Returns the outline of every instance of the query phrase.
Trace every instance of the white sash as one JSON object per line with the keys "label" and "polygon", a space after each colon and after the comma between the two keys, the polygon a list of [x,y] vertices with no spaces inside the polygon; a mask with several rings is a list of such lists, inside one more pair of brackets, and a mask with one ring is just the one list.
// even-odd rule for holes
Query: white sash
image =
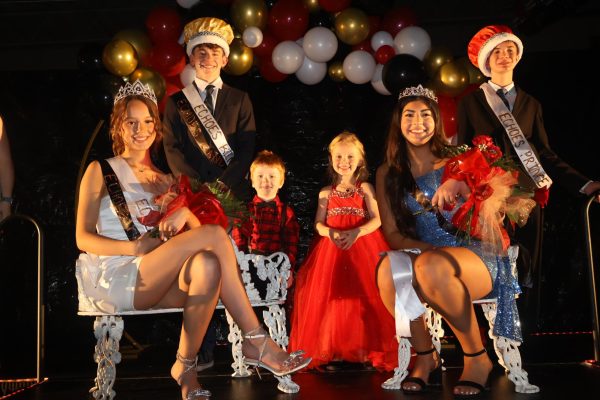
{"label": "white sash", "polygon": [[486,82],[479,86],[483,91],[487,101],[492,110],[497,117],[504,128],[525,170],[535,183],[536,187],[540,188],[545,187],[549,188],[552,183],[552,179],[547,175],[529,144],[513,115],[490,85]]}
{"label": "white sash", "polygon": [[230,163],[234,156],[234,153],[227,141],[224,134],[216,120],[203,101],[195,85],[192,83],[181,90],[191,105],[195,114],[208,133],[213,142],[227,165]]}
{"label": "white sash", "polygon": [[423,314],[426,310],[418,296],[412,284],[413,271],[411,258],[407,253],[421,254],[419,249],[403,249],[405,250],[391,251],[387,252],[390,263],[393,280],[396,291],[395,298],[395,317],[396,333],[397,337],[411,337],[410,326],[410,322]]}

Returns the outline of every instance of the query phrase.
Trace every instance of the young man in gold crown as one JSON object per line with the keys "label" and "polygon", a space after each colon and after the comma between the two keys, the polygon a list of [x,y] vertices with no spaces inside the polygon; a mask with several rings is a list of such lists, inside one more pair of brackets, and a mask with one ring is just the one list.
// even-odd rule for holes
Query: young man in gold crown
{"label": "young man in gold crown", "polygon": [[[247,93],[226,85],[220,77],[221,69],[228,65],[229,45],[233,39],[233,30],[229,24],[217,18],[206,17],[191,21],[184,28],[184,39],[190,64],[194,67],[196,74],[195,80],[181,91],[174,94],[167,100],[163,121],[163,140],[165,152],[170,169],[176,175],[182,174],[199,179],[204,182],[212,182],[217,181],[229,189],[241,200],[248,202],[251,198],[251,187],[246,177],[253,159],[255,143],[255,123],[252,105]],[[214,364],[214,349],[216,342],[216,329],[214,319],[208,330],[200,351],[198,371],[209,368]]]}
{"label": "young man in gold crown", "polygon": [[[513,80],[514,69],[523,55],[523,43],[507,26],[493,25],[482,28],[471,40],[468,45],[468,55],[472,63],[491,80],[481,85],[480,89],[464,97],[459,104],[457,113],[458,127],[457,144],[471,144],[473,138],[478,135],[490,135],[504,153],[511,155],[520,167],[519,184],[527,188],[538,189],[544,194],[544,188],[549,189],[554,178],[573,193],[592,194],[600,189],[600,182],[590,180],[563,161],[550,147],[542,116],[542,108],[538,101],[515,84]],[[542,216],[540,208],[536,206],[529,218],[527,225],[513,233],[513,237],[520,246],[520,282],[527,287],[532,287],[532,275],[540,261],[542,233]]]}
{"label": "young man in gold crown", "polygon": [[204,182],[212,182],[217,181],[230,188],[239,199],[247,201],[251,198],[250,184],[246,178],[254,154],[255,140],[255,122],[252,105],[247,93],[231,87],[224,83],[220,77],[221,69],[227,65],[229,53],[229,45],[233,39],[233,31],[230,25],[218,18],[204,17],[189,22],[184,28],[184,39],[190,64],[196,70],[196,76],[193,82],[181,91],[174,94],[167,100],[164,116],[164,146],[168,164],[175,175],[183,174],[197,178]]}

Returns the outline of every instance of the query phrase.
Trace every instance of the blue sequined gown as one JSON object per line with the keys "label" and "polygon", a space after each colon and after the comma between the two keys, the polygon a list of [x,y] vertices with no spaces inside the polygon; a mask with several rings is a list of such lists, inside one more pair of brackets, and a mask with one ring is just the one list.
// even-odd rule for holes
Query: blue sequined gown
{"label": "blue sequined gown", "polygon": [[[438,247],[466,247],[475,253],[482,259],[489,271],[493,282],[492,292],[486,297],[497,298],[497,313],[494,328],[494,334],[522,342],[522,338],[519,317],[515,301],[517,296],[520,292],[520,288],[516,279],[511,272],[511,265],[508,258],[484,253],[480,241],[472,239],[468,242],[441,228],[438,219],[434,213],[425,211],[412,195],[407,195],[405,200],[409,210],[416,216],[416,231],[420,240],[434,245]],[[428,199],[431,199],[440,185],[444,168],[440,168],[420,177],[415,178],[417,185]],[[458,207],[450,212],[441,211],[447,221],[451,220],[453,214]]]}

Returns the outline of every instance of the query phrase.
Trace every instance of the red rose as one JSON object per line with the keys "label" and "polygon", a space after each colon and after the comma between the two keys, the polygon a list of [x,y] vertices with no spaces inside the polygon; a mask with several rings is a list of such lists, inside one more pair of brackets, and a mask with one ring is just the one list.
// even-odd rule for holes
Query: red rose
{"label": "red rose", "polygon": [[494,146],[494,143],[491,137],[487,135],[476,135],[472,141],[473,145],[482,149],[485,149],[491,146]]}
{"label": "red rose", "polygon": [[549,191],[547,187],[542,187],[544,188],[539,188],[535,190],[533,198],[540,206],[540,207],[544,208],[546,205],[548,201],[549,195]]}

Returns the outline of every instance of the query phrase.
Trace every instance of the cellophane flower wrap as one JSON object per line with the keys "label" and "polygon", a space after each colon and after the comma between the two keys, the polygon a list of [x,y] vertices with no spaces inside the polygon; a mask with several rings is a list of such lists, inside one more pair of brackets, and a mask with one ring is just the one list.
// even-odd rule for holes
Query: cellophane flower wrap
{"label": "cellophane flower wrap", "polygon": [[462,146],[455,149],[455,155],[447,162],[442,179],[442,184],[449,179],[453,179],[465,182],[470,190],[469,196],[464,203],[459,206],[452,218],[452,223],[467,239],[474,238],[481,240],[485,251],[503,254],[507,251],[510,241],[503,222],[506,217],[511,224],[523,226],[526,222],[538,198],[542,207],[547,199],[547,189],[544,193],[527,191],[517,186],[519,173],[515,164],[510,158],[503,155],[499,147],[495,145],[489,136],[481,135],[472,140],[474,147]]}
{"label": "cellophane flower wrap", "polygon": [[[215,224],[227,229],[230,224],[241,224],[249,215],[246,205],[235,197],[230,190],[216,183],[203,183],[196,179],[181,174],[176,184],[172,185],[167,192],[157,197],[155,201],[161,206],[161,212],[155,211],[140,219],[141,223],[147,226],[157,227],[162,219],[167,217],[180,208],[186,207],[197,217],[201,224]],[[154,234],[159,235],[156,228]]]}

